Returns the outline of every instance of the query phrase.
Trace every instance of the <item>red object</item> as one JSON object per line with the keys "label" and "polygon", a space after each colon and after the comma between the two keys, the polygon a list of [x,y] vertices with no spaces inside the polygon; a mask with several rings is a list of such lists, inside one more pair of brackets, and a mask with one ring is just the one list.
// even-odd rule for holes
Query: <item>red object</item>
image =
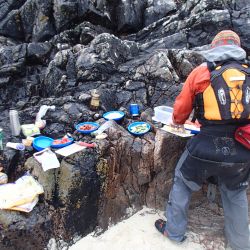
{"label": "red object", "polygon": [[193,105],[195,98],[195,96],[199,93],[201,93],[209,86],[210,82],[210,73],[208,69],[206,64],[202,64],[194,69],[189,75],[183,87],[181,92],[177,97],[175,101],[173,115],[173,120],[175,124],[184,124],[185,122],[189,117],[189,116],[193,109]]}
{"label": "red object", "polygon": [[249,125],[242,126],[238,128],[237,129],[235,133],[235,139],[244,146],[250,150],[250,124],[247,124]]}
{"label": "red object", "polygon": [[66,138],[68,137],[64,137],[61,139],[57,139],[53,141],[53,143],[54,145],[63,144],[70,142],[70,139]]}
{"label": "red object", "polygon": [[85,125],[83,125],[78,128],[81,130],[86,130],[84,131],[91,130],[92,130],[96,128],[96,126],[91,125],[87,124]]}
{"label": "red object", "polygon": [[92,144],[84,142],[80,141],[79,141],[75,143],[79,144],[78,145],[87,147],[88,148],[92,148],[96,147],[96,144],[94,143],[90,143]]}

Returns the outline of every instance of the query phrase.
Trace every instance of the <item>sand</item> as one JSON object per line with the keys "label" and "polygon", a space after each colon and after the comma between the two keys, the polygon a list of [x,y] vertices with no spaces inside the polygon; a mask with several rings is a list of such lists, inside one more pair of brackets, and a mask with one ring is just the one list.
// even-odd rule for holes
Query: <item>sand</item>
{"label": "sand", "polygon": [[179,245],[169,240],[159,233],[157,231],[154,226],[155,219],[163,218],[164,220],[163,212],[162,212],[147,208],[145,208],[138,212],[129,218],[111,227],[105,232],[99,236],[95,237],[93,232],[80,240],[68,249],[71,250],[139,250],[179,250],[183,249],[188,250],[205,250],[202,246],[191,241],[195,236],[190,231],[188,234],[188,239],[183,243]]}

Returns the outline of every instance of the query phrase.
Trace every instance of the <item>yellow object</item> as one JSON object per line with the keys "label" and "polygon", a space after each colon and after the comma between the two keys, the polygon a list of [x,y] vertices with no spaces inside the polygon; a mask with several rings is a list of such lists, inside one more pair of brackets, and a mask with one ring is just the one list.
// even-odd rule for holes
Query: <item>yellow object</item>
{"label": "yellow object", "polygon": [[221,117],[218,104],[213,88],[212,88],[210,84],[206,90],[205,90],[203,94],[204,106],[204,117],[209,120],[221,120]]}
{"label": "yellow object", "polygon": [[[234,65],[220,71],[221,67],[216,67],[213,75],[211,84],[207,87],[203,93],[204,113],[204,118],[207,120],[223,120],[247,118],[244,113],[246,108],[248,107],[250,99],[250,91],[248,85],[244,90],[243,85],[246,79],[246,72]],[[216,73],[217,69],[218,71],[217,76]]]}
{"label": "yellow object", "polygon": [[[14,183],[11,183],[0,185],[0,209],[6,209],[23,211],[27,212],[31,211],[34,206],[34,201],[38,202],[38,195],[44,192],[43,187],[31,176],[27,175],[20,178]],[[21,206],[20,208],[18,207]]]}

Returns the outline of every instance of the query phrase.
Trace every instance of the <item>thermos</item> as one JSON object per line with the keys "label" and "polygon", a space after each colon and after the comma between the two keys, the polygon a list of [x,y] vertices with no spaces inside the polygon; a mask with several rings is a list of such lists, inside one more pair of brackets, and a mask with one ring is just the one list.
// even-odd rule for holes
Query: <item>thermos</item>
{"label": "thermos", "polygon": [[18,112],[17,110],[11,109],[9,112],[10,121],[10,125],[11,133],[13,136],[17,136],[20,135],[21,127],[20,125]]}
{"label": "thermos", "polygon": [[3,130],[4,129],[0,128],[0,150],[3,150]]}

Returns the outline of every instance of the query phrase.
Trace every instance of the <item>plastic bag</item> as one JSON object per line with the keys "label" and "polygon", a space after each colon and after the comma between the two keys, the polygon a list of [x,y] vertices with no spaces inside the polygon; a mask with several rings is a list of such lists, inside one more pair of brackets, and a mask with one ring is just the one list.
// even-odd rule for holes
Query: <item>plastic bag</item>
{"label": "plastic bag", "polygon": [[113,120],[109,120],[107,121],[100,126],[97,131],[92,132],[92,134],[97,135],[101,134],[102,133],[109,128],[115,123]]}
{"label": "plastic bag", "polygon": [[46,120],[42,120],[42,117],[44,117],[47,111],[50,109],[54,111],[55,110],[55,106],[54,105],[50,106],[46,105],[42,105],[39,110],[39,111],[36,116],[35,125],[39,128],[41,129],[45,127],[46,125]]}
{"label": "plastic bag", "polygon": [[[41,195],[44,191],[43,188],[32,176],[28,175],[24,175],[24,176],[20,178],[14,183],[10,183],[1,185],[0,188],[0,209],[7,209],[23,211],[27,212],[31,211],[34,206],[38,200],[37,198],[40,193]],[[18,207],[21,206],[21,208]]]}
{"label": "plastic bag", "polygon": [[40,129],[34,124],[23,124],[25,125],[21,125],[22,133],[25,134],[23,135],[27,137],[36,135],[40,134]]}
{"label": "plastic bag", "polygon": [[48,171],[47,170],[60,167],[60,163],[57,158],[56,154],[52,152],[49,148],[47,148],[43,150],[33,154],[33,155],[37,161],[41,164],[44,171]]}

